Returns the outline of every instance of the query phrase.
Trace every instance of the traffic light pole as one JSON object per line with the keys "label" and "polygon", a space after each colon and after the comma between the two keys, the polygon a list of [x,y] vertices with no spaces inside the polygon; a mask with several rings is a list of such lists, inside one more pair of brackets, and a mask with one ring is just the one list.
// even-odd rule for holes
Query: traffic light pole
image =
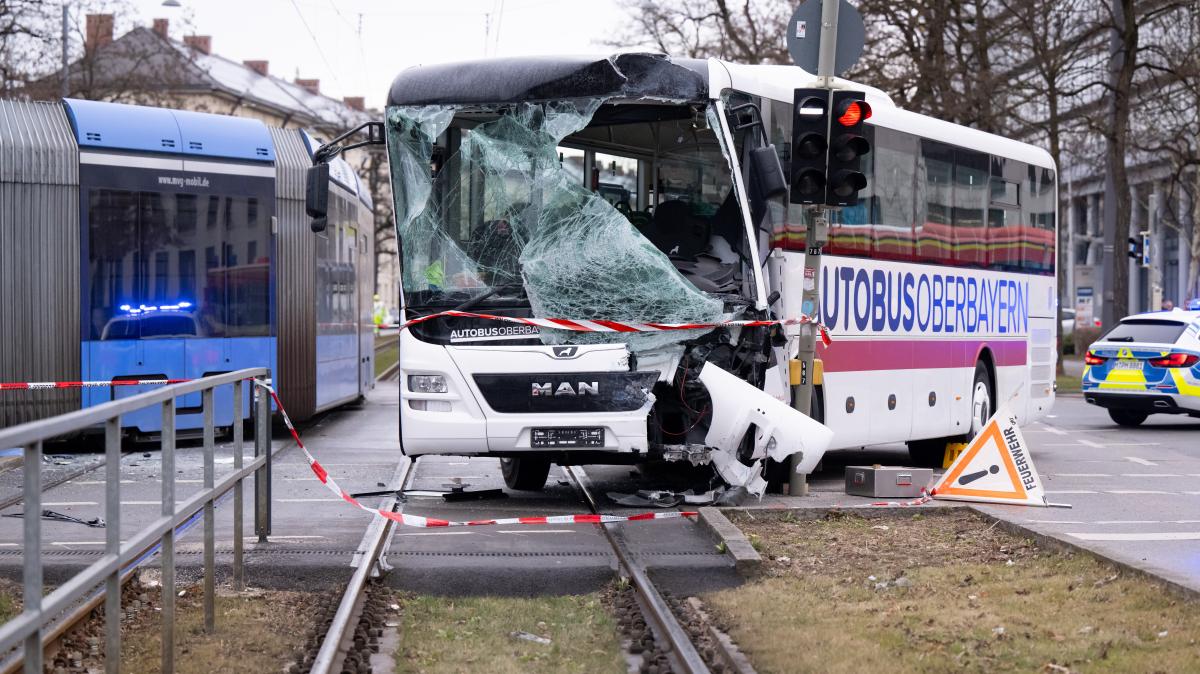
{"label": "traffic light pole", "polygon": [[[810,207],[805,243],[804,280],[802,284],[802,311],[806,314],[819,316],[819,280],[823,246],[828,235],[830,209],[824,206]],[[806,415],[811,415],[813,390],[815,350],[817,330],[811,323],[800,325],[797,356],[800,369],[800,380],[793,392],[793,407]],[[818,61],[818,87],[833,90],[837,37],[838,12],[840,0],[822,0],[821,28]],[[800,457],[793,455],[790,464],[788,494],[800,497],[809,493],[805,474],[797,473]]]}

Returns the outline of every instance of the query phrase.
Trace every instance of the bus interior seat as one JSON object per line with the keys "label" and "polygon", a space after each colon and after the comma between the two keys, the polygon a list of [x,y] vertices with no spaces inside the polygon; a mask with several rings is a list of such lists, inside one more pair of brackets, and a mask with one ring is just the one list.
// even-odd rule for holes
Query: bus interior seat
{"label": "bus interior seat", "polygon": [[737,264],[739,257],[724,239],[713,232],[713,220],[694,214],[692,204],[682,200],[669,200],[660,204],[654,209],[653,216],[648,228],[639,230],[658,248],[667,255],[678,271],[697,288],[708,293],[734,293],[738,286]]}

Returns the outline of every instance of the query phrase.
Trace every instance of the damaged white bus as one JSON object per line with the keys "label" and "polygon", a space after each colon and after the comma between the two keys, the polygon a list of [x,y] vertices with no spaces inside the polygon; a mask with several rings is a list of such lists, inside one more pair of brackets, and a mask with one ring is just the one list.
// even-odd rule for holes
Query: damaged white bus
{"label": "damaged white bus", "polygon": [[[400,437],[405,454],[499,456],[510,488],[542,489],[551,464],[633,463],[653,458],[712,465],[725,483],[761,495],[769,463],[784,465],[795,454],[799,472],[811,472],[827,449],[906,441],[921,462],[978,425],[999,398],[1030,420],[1050,408],[1054,362],[1054,167],[1045,151],[899,110],[883,93],[867,88],[874,159],[861,206],[839,212],[823,264],[821,319],[834,339],[819,355],[812,419],[790,405],[798,327],[723,325],[686,330],[648,331],[655,324],[697,324],[794,319],[801,315],[805,215],[779,186],[788,159],[793,91],[814,79],[796,67],[743,65],[633,53],[606,58],[536,57],[424,66],[403,71],[392,84],[384,122],[368,125],[370,140],[354,143],[352,133],[321,148],[309,177],[309,212],[319,229],[324,210],[322,161],[358,144],[387,143],[403,272]],[[566,319],[574,330],[516,323],[496,317]]]}

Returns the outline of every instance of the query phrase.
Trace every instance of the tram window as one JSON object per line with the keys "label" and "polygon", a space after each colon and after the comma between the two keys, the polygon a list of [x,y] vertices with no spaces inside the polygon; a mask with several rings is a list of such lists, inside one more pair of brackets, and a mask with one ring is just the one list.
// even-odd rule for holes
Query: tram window
{"label": "tram window", "polygon": [[[89,304],[87,318],[92,339],[127,339],[153,337],[213,337],[269,334],[269,259],[257,265],[238,258],[238,252],[245,249],[254,257],[257,252],[270,249],[269,220],[259,211],[254,221],[248,220],[247,198],[146,191],[139,192],[93,188],[88,197],[89,272],[87,276]],[[205,213],[205,228],[195,226],[198,213]],[[204,255],[203,269],[198,269],[197,255]],[[222,216],[226,218],[227,227],[217,227]]]}
{"label": "tram window", "polygon": [[918,139],[913,135],[881,127],[874,127],[875,132],[873,172],[871,177],[873,212],[873,256],[884,259],[912,260],[914,241],[916,161],[918,150]]}
{"label": "tram window", "polygon": [[922,178],[924,217],[918,224],[917,245],[917,256],[918,260],[949,264],[953,262],[954,241],[951,229],[953,197],[952,182],[954,171],[952,146],[922,138],[919,174]]}

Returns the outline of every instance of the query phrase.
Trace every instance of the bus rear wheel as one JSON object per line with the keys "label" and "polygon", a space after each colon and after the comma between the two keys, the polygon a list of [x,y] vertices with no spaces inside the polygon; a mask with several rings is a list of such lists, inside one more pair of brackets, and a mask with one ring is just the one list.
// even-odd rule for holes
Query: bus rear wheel
{"label": "bus rear wheel", "polygon": [[503,477],[506,485],[511,489],[525,491],[540,491],[544,488],[550,468],[550,460],[538,457],[514,457],[510,458],[500,458]]}

